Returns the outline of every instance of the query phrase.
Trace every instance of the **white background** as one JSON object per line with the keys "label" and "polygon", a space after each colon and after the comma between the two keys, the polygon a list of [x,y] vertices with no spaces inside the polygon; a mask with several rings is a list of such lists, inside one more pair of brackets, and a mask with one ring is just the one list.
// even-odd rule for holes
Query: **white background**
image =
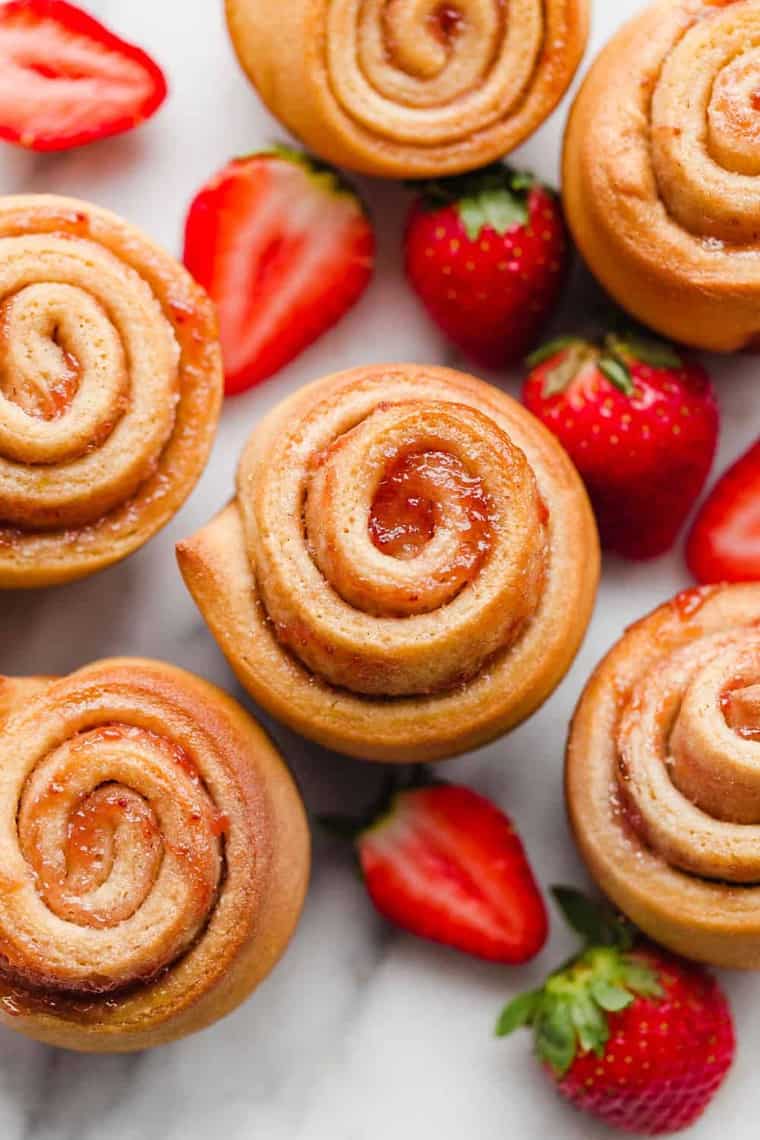
{"label": "white background", "polygon": [[[317,836],[311,894],[302,924],[286,959],[258,994],[224,1023],[182,1044],[130,1058],[87,1058],[46,1049],[0,1029],[0,1136],[5,1140],[207,1140],[504,1140],[504,1136],[590,1138],[608,1134],[558,1102],[533,1062],[526,1034],[501,1044],[492,1038],[492,1024],[503,1001],[538,980],[572,945],[555,920],[551,943],[531,968],[512,971],[475,962],[393,931],[372,914],[345,850]],[[229,496],[240,446],[263,412],[300,384],[329,371],[375,361],[458,362],[423,315],[401,276],[401,235],[408,194],[396,185],[364,182],[362,187],[374,213],[379,239],[378,276],[357,310],[277,379],[227,404],[213,457],[199,488],[169,529],[125,563],[73,587],[0,596],[0,672],[64,672],[108,654],[139,654],[172,660],[220,683],[243,697],[182,585],[173,557],[173,543],[202,525]],[[115,209],[177,253],[186,206],[199,185],[226,160],[282,135],[239,71],[226,36],[219,0],[90,0],[89,9],[150,51],[167,70],[172,94],[157,118],[137,132],[62,156],[34,156],[6,147],[0,155],[0,190],[74,194]],[[464,781],[493,797],[516,819],[543,884],[585,881],[566,828],[561,786],[562,755],[568,719],[589,671],[626,625],[689,582],[680,550],[656,563],[639,567],[608,559],[592,629],[574,670],[544,710],[507,739],[446,767],[446,776]],[[715,1106],[691,1134],[704,1140],[757,1136],[760,979],[738,975],[724,978],[734,1000],[740,1044],[738,1062]],[[325,754],[275,727],[273,732],[293,766],[312,811],[347,809],[365,803],[377,785],[377,769]],[[759,361],[747,357],[709,363],[718,382],[724,422],[718,472],[758,434]],[[516,157],[555,182],[566,104]],[[591,56],[619,23],[642,6],[635,0],[598,0]],[[593,294],[579,275],[565,307],[565,329],[572,311],[587,312]],[[518,377],[491,377],[516,393]]]}

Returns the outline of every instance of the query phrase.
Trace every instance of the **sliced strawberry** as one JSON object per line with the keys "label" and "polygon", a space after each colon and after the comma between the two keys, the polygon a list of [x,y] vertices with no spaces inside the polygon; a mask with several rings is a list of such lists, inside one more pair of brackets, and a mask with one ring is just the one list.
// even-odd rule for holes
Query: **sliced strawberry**
{"label": "sliced strawberry", "polygon": [[159,66],[141,49],[118,38],[92,17],[64,0],[13,0],[0,6],[0,138],[37,151],[54,151],[70,148],[131,129],[152,115],[166,98],[167,82]]}
{"label": "sliced strawberry", "polygon": [[476,957],[502,963],[522,963],[539,953],[547,936],[547,913],[521,843],[508,818],[488,800],[463,786],[434,784],[400,791],[392,799],[389,811],[358,835],[356,843],[366,887],[377,910],[390,921],[417,936],[445,944]]}
{"label": "sliced strawberry", "polygon": [[687,546],[687,561],[691,571],[698,581],[705,583],[760,580],[760,438],[722,477],[701,509],[692,529]]}
{"label": "sliced strawberry", "polygon": [[232,161],[203,187],[191,205],[186,224],[184,260],[188,268],[214,299],[218,306],[228,394],[241,392],[278,371],[334,324],[358,299],[370,281],[374,256],[374,234],[359,199],[332,170],[316,164],[299,152],[281,148]]}

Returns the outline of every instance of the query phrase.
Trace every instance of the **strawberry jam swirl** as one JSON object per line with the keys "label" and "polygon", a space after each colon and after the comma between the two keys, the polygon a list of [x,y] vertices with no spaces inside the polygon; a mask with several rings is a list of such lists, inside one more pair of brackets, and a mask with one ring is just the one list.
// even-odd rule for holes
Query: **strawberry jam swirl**
{"label": "strawberry jam swirl", "polygon": [[95,207],[65,199],[35,196],[0,198],[0,587],[45,584],[78,577],[123,556],[142,543],[171,517],[201,471],[211,441],[221,396],[221,364],[213,307],[182,266],[121,220]]}
{"label": "strawberry jam swirl", "polygon": [[674,341],[721,353],[752,349],[760,340],[760,43],[760,0],[657,0],[624,26],[592,65],[569,119],[564,148],[564,203],[568,224],[586,261],[605,287],[633,317]]}
{"label": "strawberry jam swirl", "polygon": [[[474,406],[421,398],[379,403],[377,385],[344,390],[342,405],[317,409],[315,437],[328,435],[301,460],[285,452],[263,475],[262,495],[240,499],[245,515],[251,507],[251,532],[263,601],[280,641],[318,676],[353,692],[387,697],[444,692],[480,674],[491,656],[512,646],[534,614],[541,600],[547,560],[547,514],[527,459],[494,420]],[[282,500],[290,487],[302,504],[292,527],[283,519]],[[300,462],[303,481],[297,486],[290,481]],[[274,529],[267,521],[270,501],[277,516]],[[400,391],[412,395],[415,386],[400,384]],[[293,441],[300,449],[304,439],[294,432]],[[365,411],[356,419],[357,400]]]}
{"label": "strawberry jam swirl", "polygon": [[[4,871],[0,889],[0,976],[17,1005],[24,990],[44,995],[47,1002],[94,1001],[149,982],[173,967],[201,937],[216,905],[223,875],[229,818],[215,803],[189,744],[143,724],[120,720],[89,726],[102,702],[94,691],[79,702],[61,703],[59,716],[49,716],[50,703],[40,705],[39,727],[29,726],[17,740],[19,718],[10,718],[6,731],[15,754],[17,804],[6,804],[0,839]],[[60,719],[71,718],[72,732],[62,735]]]}
{"label": "strawberry jam swirl", "polygon": [[614,904],[648,936],[677,953],[719,967],[760,969],[760,585],[753,583],[717,585],[683,592],[629,628],[594,671],[575,712],[568,742],[565,777],[567,804],[574,835],[590,873]]}
{"label": "strawberry jam swirl", "polygon": [[565,57],[570,52],[566,24],[571,18],[566,0],[406,0],[378,0],[364,5],[351,0],[347,3],[327,3],[327,59],[332,91],[343,113],[364,129],[398,144],[452,145],[477,131],[498,127],[520,113],[527,98],[539,99],[550,73],[550,47],[559,53],[554,65],[561,74],[568,66]]}
{"label": "strawberry jam swirl", "polygon": [[760,86],[760,4],[755,0],[739,0],[729,5],[693,5],[687,26],[679,25],[676,37],[664,59],[652,100],[652,160],[660,192],[672,217],[689,233],[733,245],[758,244],[757,216],[760,199],[760,120],[757,97]]}
{"label": "strawberry jam swirl", "polygon": [[549,433],[516,400],[475,377],[441,367],[400,364],[357,368],[316,380],[275,407],[250,436],[238,467],[235,499],[199,533],[178,545],[178,560],[185,581],[246,689],[273,715],[326,747],[372,760],[406,763],[442,759],[506,732],[538,706],[563,676],[587,623],[598,576],[598,542],[590,506],[575,469]]}
{"label": "strawberry jam swirl", "polygon": [[706,879],[742,883],[760,883],[760,625],[709,633],[667,651],[637,683],[625,704],[617,736],[619,786],[632,823],[646,843],[672,866]]}
{"label": "strawberry jam swirl", "polygon": [[130,1052],[176,1039],[213,1023],[240,1003],[276,964],[300,914],[308,876],[308,829],[300,799],[276,750],[254,721],[222,691],[198,677],[169,664],[135,658],[98,661],[62,678],[0,678],[0,1022],[43,1042],[91,1052]]}
{"label": "strawberry jam swirl", "polygon": [[458,502],[462,518],[460,547],[448,570],[449,586],[458,590],[474,577],[490,549],[491,533],[491,508],[480,477],[470,474],[457,458],[444,452],[405,454],[394,461],[379,485],[371,506],[369,525],[372,541],[380,551],[394,558],[409,559],[416,557],[431,540],[442,514],[441,498]]}
{"label": "strawberry jam swirl", "polygon": [[64,230],[58,233],[21,233],[0,235],[3,268],[0,272],[0,521],[28,531],[88,525],[126,501],[153,475],[174,429],[179,392],[179,348],[175,335],[147,281],[100,242],[82,237],[73,240]]}

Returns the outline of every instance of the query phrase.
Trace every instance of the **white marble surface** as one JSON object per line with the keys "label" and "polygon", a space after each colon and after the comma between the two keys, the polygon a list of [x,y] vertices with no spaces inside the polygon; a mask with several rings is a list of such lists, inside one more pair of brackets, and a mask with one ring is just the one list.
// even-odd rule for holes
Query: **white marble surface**
{"label": "white marble surface", "polygon": [[[607,1135],[556,1101],[530,1058],[527,1036],[499,1044],[490,1035],[498,1008],[511,994],[535,982],[571,945],[556,923],[549,947],[530,968],[512,971],[478,963],[396,933],[373,916],[345,850],[317,836],[311,894],[297,937],[281,967],[244,1007],[215,1028],[175,1046],[130,1058],[87,1058],[46,1049],[0,1030],[0,1137],[5,1140],[313,1140],[501,1140],[506,1136],[585,1138]],[[64,672],[103,655],[134,653],[173,660],[227,686],[244,699],[182,585],[173,558],[173,543],[204,522],[229,494],[239,448],[257,418],[288,391],[323,372],[372,361],[456,362],[403,285],[400,252],[406,193],[396,186],[365,183],[380,237],[379,270],[374,284],[354,314],[273,382],[227,405],[211,464],[190,502],[163,535],[119,567],[71,587],[0,597],[0,672]],[[221,0],[92,0],[89,8],[151,51],[168,71],[172,96],[156,119],[138,132],[66,156],[38,157],[7,149],[0,153],[0,191],[49,191],[83,196],[121,212],[176,252],[185,208],[196,187],[224,161],[283,133],[262,110],[235,63],[223,26]],[[449,765],[446,772],[492,796],[516,817],[542,883],[585,881],[565,824],[561,787],[562,752],[568,718],[590,668],[627,623],[688,582],[679,551],[655,564],[636,567],[608,560],[595,619],[577,665],[544,710],[508,739]],[[760,1048],[760,981],[744,975],[725,977],[735,1002],[740,1044],[738,1062],[718,1102],[691,1135],[702,1140],[755,1137],[758,1104],[755,1058]],[[275,726],[274,733],[292,763],[312,811],[336,810],[364,802],[377,784],[377,769],[323,753]],[[714,362],[724,416],[720,469],[758,434],[760,391],[756,358]],[[549,179],[555,179],[565,107],[522,150],[518,158]],[[593,51],[618,23],[641,6],[638,0],[598,0]],[[565,311],[589,309],[588,283],[578,277]],[[514,392],[517,378],[499,380]]]}

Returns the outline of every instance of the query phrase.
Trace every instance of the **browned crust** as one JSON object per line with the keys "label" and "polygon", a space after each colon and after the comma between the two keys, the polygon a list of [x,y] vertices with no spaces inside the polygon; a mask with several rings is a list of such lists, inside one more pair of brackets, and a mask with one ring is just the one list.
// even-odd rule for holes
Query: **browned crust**
{"label": "browned crust", "polygon": [[581,698],[572,723],[568,743],[565,774],[566,801],[572,829],[585,864],[603,891],[651,938],[691,958],[730,968],[760,969],[760,887],[734,886],[702,879],[668,865],[657,853],[649,849],[630,827],[622,826],[616,787],[617,754],[616,737],[618,718],[632,687],[658,657],[699,636],[760,621],[760,584],[707,588],[691,609],[688,597],[665,604],[628,630],[594,671]]}
{"label": "browned crust", "polygon": [[[85,1052],[128,1052],[170,1042],[212,1024],[238,1006],[259,984],[283,954],[295,928],[305,898],[309,868],[309,831],[302,802],[282,759],[259,725],[233,700],[216,686],[173,666],[141,659],[115,659],[97,663],[55,683],[34,679],[2,679],[0,699],[7,698],[8,725],[17,725],[17,718],[34,714],[34,694],[47,702],[65,701],[80,685],[131,686],[193,710],[200,740],[210,736],[226,758],[230,776],[247,806],[244,815],[230,823],[238,832],[235,849],[249,864],[245,876],[238,876],[239,888],[251,894],[253,920],[246,928],[214,931],[214,946],[204,947],[205,932],[195,947],[156,981],[115,996],[83,1012],[81,1002],[41,1001],[6,983],[0,984],[0,1023],[45,1043]],[[229,960],[223,972],[218,969],[218,954]]]}
{"label": "browned crust", "polygon": [[[694,0],[659,0],[629,21],[602,50],[585,78],[567,121],[563,160],[563,205],[573,237],[590,269],[618,303],[645,324],[676,341],[710,351],[733,352],[752,345],[760,332],[760,247],[734,247],[706,240],[707,234],[692,234],[671,217],[658,185],[651,154],[651,102],[663,62],[695,21],[716,16],[719,6]],[[714,212],[730,220],[731,204],[728,190],[713,205]]]}
{"label": "browned crust", "polygon": [[369,375],[382,379],[399,372],[412,377],[431,376],[451,384],[453,392],[481,400],[504,425],[533,467],[541,494],[550,509],[550,567],[539,613],[515,647],[492,662],[475,680],[452,692],[434,696],[386,699],[368,698],[329,686],[309,672],[277,642],[260,600],[237,506],[230,505],[198,534],[178,545],[178,559],[184,579],[242,684],[262,707],[303,735],[337,751],[371,760],[406,763],[438,760],[485,744],[527,718],[550,694],[569,668],[585,633],[594,602],[599,570],[599,551],[593,515],[577,473],[555,439],[529,413],[504,393],[471,377],[443,369],[413,365],[396,365],[355,370],[318,380],[285,401],[256,429],[257,440],[276,438],[281,423],[295,421],[332,392]]}
{"label": "browned crust", "polygon": [[171,520],[193,489],[206,464],[216,432],[223,394],[223,374],[215,310],[208,296],[177,261],[137,229],[110,212],[86,202],[50,195],[0,197],[0,234],[60,233],[100,243],[136,270],[150,286],[180,346],[179,395],[174,429],[155,471],[134,496],[90,526],[56,531],[24,531],[0,524],[0,588],[29,588],[60,584],[80,578],[116,563],[142,546]]}
{"label": "browned crust", "polygon": [[588,38],[590,7],[588,0],[535,0],[548,27],[534,79],[512,115],[490,123],[450,143],[433,143],[421,137],[416,144],[401,143],[374,133],[342,109],[334,94],[326,59],[326,0],[281,0],[274,6],[267,0],[226,0],[227,24],[238,59],[270,111],[307,146],[326,160],[359,172],[391,178],[424,178],[476,169],[509,153],[533,133],[556,107],[569,86],[582,58]]}

